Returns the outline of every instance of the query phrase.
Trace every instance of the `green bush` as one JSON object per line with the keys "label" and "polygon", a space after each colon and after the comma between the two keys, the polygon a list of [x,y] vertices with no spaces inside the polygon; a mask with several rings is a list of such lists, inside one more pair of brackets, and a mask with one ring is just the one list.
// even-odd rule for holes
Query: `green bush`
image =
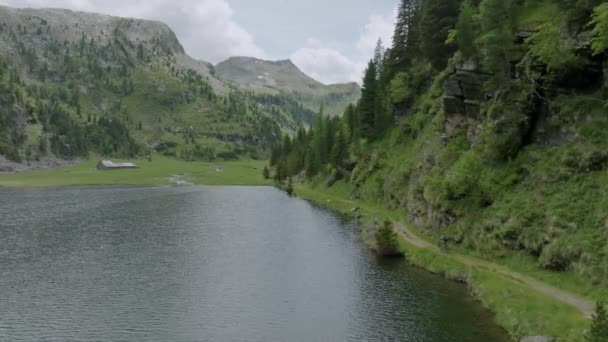
{"label": "green bush", "polygon": [[402,256],[402,252],[400,250],[397,235],[393,228],[393,224],[389,221],[385,221],[378,229],[375,234],[377,252],[382,256],[389,257]]}
{"label": "green bush", "polygon": [[589,331],[586,336],[586,341],[591,342],[608,342],[608,314],[603,303],[599,301],[596,305],[595,314],[593,315],[593,319],[591,327]]}

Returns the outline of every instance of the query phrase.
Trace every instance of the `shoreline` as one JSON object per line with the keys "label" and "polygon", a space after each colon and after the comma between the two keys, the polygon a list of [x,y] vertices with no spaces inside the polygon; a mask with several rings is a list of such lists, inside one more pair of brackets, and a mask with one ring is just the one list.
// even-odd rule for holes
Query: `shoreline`
{"label": "shoreline", "polygon": [[0,173],[0,187],[46,187],[90,185],[98,186],[107,185],[156,186],[176,185],[180,186],[197,185],[249,185],[253,186],[272,185],[272,181],[264,179],[262,175],[262,170],[267,161],[248,159],[233,161],[204,162],[200,161],[191,162],[155,155],[151,162],[146,159],[126,160],[140,166],[136,169],[110,170],[98,170],[94,159],[85,160],[76,165],[40,170],[34,170],[23,172]]}
{"label": "shoreline", "polygon": [[[408,263],[452,280],[465,283],[473,297],[494,314],[494,321],[506,330],[514,341],[524,341],[530,337],[546,337],[548,342],[554,339],[558,341],[584,341],[584,334],[591,321],[585,316],[589,315],[589,306],[594,304],[590,301],[577,294],[570,294],[566,291],[544,283],[537,279],[520,274],[504,265],[496,264],[480,259],[479,263],[467,262],[471,257],[449,252],[441,252],[438,248],[408,229],[406,235],[401,229],[397,228],[400,246]],[[300,184],[295,184],[295,196],[316,204],[327,209],[358,220],[361,228],[361,237],[365,244],[371,248],[370,231],[366,227],[366,223],[376,219],[380,220],[389,219],[398,226],[407,221],[401,213],[371,204],[352,200]],[[568,302],[568,298],[559,300],[549,292],[542,293],[538,290],[544,286],[583,300],[578,306]],[[408,233],[414,235],[412,239],[406,238]],[[530,281],[541,285],[531,286]]]}
{"label": "shoreline", "polygon": [[0,175],[7,174],[11,174],[24,173],[38,171],[45,171],[76,166],[82,163],[84,161],[78,158],[71,160],[61,159],[51,155],[45,156],[37,160],[29,160],[20,163],[6,159],[4,156],[0,155]]}
{"label": "shoreline", "polygon": [[[518,273],[504,264],[496,264],[481,258],[479,262],[471,262],[475,257],[451,252],[442,252],[430,242],[421,237],[418,231],[407,226],[404,212],[388,210],[380,203],[369,203],[348,199],[345,194],[313,188],[303,184],[295,183],[295,196],[345,216],[359,219],[362,239],[369,248],[373,236],[365,223],[375,219],[381,220],[388,219],[395,223],[400,245],[407,261],[413,265],[453,280],[466,283],[472,296],[494,314],[494,321],[506,330],[516,342],[531,336],[545,336],[562,341],[584,341],[584,333],[590,323],[587,312],[581,313],[581,307],[547,294],[537,291],[544,286],[570,295],[577,300],[586,298],[543,282],[537,278]],[[272,182],[261,177],[261,168],[265,162],[249,160],[234,162],[210,163],[199,162],[189,163],[159,157],[151,165],[139,160],[145,168],[134,170],[99,171],[93,169],[90,161],[74,166],[48,170],[17,173],[0,173],[0,186],[18,187],[93,186],[113,185],[134,186],[161,186],[172,185],[169,178],[178,176],[189,184],[172,184],[176,186],[215,185],[228,186],[273,186]],[[223,165],[223,172],[217,172],[217,164]],[[530,280],[541,286],[531,286]],[[585,308],[591,304],[584,302]]]}

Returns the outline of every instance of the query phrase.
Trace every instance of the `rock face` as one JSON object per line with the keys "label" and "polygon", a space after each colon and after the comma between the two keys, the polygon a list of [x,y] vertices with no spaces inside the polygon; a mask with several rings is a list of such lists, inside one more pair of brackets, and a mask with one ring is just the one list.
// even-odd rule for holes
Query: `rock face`
{"label": "rock face", "polygon": [[[106,15],[73,11],[62,9],[19,9],[0,6],[0,20],[3,26],[20,28],[21,32],[17,33],[23,44],[35,48],[41,48],[55,41],[63,45],[66,41],[71,43],[78,42],[86,36],[87,44],[91,38],[98,44],[106,44],[112,41],[115,33],[121,33],[129,42],[145,44],[155,44],[177,54],[186,53],[172,30],[162,22],[146,20],[114,17]],[[9,44],[1,47],[0,52],[7,53],[15,53],[15,47]]]}
{"label": "rock face", "polygon": [[480,72],[477,63],[470,61],[454,66],[450,76],[444,84],[445,95],[443,99],[443,103],[445,112],[447,117],[456,116],[464,116],[472,118],[477,118],[480,113],[480,105],[485,97],[483,86],[490,76]]}

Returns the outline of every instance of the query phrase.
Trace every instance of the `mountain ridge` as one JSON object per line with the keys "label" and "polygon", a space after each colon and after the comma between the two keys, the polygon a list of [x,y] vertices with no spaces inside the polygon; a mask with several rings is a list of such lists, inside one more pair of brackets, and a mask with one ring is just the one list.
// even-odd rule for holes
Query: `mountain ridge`
{"label": "mountain ridge", "polygon": [[212,64],[195,59],[188,55],[170,27],[162,22],[59,9],[22,9],[0,6],[0,147],[0,154],[12,160],[21,161],[43,158],[51,153],[67,159],[85,156],[90,152],[108,156],[131,157],[152,150],[174,157],[190,160],[198,159],[233,158],[243,155],[260,156],[268,146],[281,137],[311,123],[314,113],[286,94],[256,94],[234,86],[217,77]]}
{"label": "mountain ridge", "polygon": [[214,65],[216,72],[219,77],[241,88],[264,94],[288,94],[302,103],[308,108],[317,111],[322,104],[325,108],[325,112],[332,116],[339,116],[349,104],[356,102],[360,95],[361,88],[356,82],[331,84],[327,85],[310,77],[300,69],[289,59],[274,61],[265,60],[253,57],[235,56]]}

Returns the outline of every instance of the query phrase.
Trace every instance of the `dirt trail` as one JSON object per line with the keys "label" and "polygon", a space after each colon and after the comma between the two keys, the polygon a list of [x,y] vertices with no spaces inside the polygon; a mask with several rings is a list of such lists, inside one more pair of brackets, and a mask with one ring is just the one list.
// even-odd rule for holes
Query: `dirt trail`
{"label": "dirt trail", "polygon": [[[498,274],[503,277],[513,279],[526,285],[539,292],[575,307],[587,318],[591,318],[595,308],[595,304],[591,301],[577,294],[562,290],[538,280],[514,271],[504,266],[498,264],[475,258],[458,254],[450,253],[452,257],[466,265],[480,267]],[[419,248],[431,249],[439,252],[438,246],[432,244],[418,237],[402,223],[395,223],[396,232],[401,235],[407,242]]]}

